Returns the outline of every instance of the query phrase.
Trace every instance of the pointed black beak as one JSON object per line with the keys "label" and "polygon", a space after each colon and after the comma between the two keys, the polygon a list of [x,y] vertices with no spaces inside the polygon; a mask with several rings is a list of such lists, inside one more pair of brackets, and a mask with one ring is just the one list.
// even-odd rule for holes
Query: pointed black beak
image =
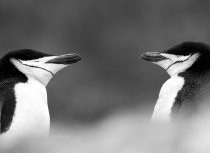
{"label": "pointed black beak", "polygon": [[156,62],[161,61],[167,59],[169,59],[159,54],[161,53],[158,52],[148,52],[143,54],[142,54],[140,58],[146,61],[152,62]]}
{"label": "pointed black beak", "polygon": [[61,64],[67,65],[75,63],[81,60],[81,56],[75,53],[71,53],[73,54],[67,54],[59,56],[46,62],[46,63]]}

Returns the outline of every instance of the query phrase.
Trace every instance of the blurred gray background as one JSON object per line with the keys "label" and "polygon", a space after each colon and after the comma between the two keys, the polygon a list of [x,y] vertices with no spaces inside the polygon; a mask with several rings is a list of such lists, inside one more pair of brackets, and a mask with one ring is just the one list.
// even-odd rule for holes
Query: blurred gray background
{"label": "blurred gray background", "polygon": [[105,117],[120,110],[124,110],[146,112],[151,115],[161,86],[169,77],[167,73],[159,67],[139,59],[140,55],[145,52],[158,52],[167,49],[184,41],[198,41],[210,43],[210,24],[209,9],[210,1],[204,0],[160,0],[158,1],[150,0],[57,0],[0,0],[0,51],[1,55],[8,51],[23,48],[29,48],[48,53],[54,54],[77,53],[83,57],[81,61],[59,72],[51,81],[47,87],[48,93],[48,100],[52,124],[55,122],[75,124],[76,123],[91,124],[101,120]]}

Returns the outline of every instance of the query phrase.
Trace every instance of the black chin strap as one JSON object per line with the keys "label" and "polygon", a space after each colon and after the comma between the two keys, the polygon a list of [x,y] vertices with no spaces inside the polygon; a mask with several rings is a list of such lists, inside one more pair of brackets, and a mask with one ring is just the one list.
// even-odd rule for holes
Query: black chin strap
{"label": "black chin strap", "polygon": [[30,65],[24,64],[19,60],[18,60],[21,64],[27,66],[37,68],[44,70],[48,72],[53,76],[55,75],[50,71],[41,67]]}
{"label": "black chin strap", "polygon": [[177,63],[181,63],[187,61],[191,56],[191,55],[185,60],[181,61],[177,61],[169,66],[166,70],[166,71],[172,66]]}

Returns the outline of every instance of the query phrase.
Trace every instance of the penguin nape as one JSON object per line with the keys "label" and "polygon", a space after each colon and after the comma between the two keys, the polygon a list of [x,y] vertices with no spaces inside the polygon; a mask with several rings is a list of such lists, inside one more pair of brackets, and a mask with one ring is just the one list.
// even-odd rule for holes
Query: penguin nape
{"label": "penguin nape", "polygon": [[176,121],[179,120],[186,119],[193,116],[204,109],[210,109],[210,46],[206,44],[199,42],[184,42],[165,51],[161,52],[148,52],[141,55],[141,59],[151,62],[160,66],[166,70],[170,76],[170,77],[163,85],[160,91],[158,100],[157,100],[152,117],[151,121],[164,122]]}
{"label": "penguin nape", "polygon": [[48,108],[47,99],[46,86],[55,73],[67,66],[82,59],[79,55],[74,53],[57,56],[44,53],[29,49],[21,49],[8,52],[0,58],[0,125],[0,146],[8,145],[8,143],[12,143],[22,138],[29,138],[47,137],[49,132],[50,122],[50,118]]}

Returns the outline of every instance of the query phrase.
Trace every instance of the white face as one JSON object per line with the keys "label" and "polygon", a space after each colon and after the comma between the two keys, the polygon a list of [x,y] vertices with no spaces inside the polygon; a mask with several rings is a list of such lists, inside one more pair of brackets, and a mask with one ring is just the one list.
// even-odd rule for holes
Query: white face
{"label": "white face", "polygon": [[50,80],[55,74],[57,72],[67,66],[69,65],[60,64],[48,63],[46,62],[61,56],[51,56],[49,57],[45,57],[33,60],[20,60],[12,58],[10,59],[12,63],[16,66],[16,68],[27,76],[27,77],[36,79],[37,80],[44,84],[46,86]]}
{"label": "white face", "polygon": [[199,55],[200,54],[196,53],[192,55],[183,56],[179,55],[168,54],[164,53],[160,53],[160,55],[161,55],[167,58],[167,59],[156,62],[153,62],[153,63],[158,65],[164,68],[168,73],[171,77],[179,73],[183,72],[187,69],[198,59]]}

